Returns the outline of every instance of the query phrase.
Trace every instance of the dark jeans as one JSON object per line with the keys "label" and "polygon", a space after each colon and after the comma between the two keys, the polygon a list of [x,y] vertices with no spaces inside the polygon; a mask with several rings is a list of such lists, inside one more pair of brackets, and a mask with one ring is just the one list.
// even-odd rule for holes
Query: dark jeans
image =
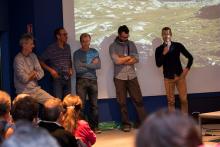
{"label": "dark jeans", "polygon": [[122,121],[123,125],[130,125],[128,116],[128,112],[126,103],[127,93],[128,92],[131,97],[132,100],[137,111],[138,116],[140,123],[144,121],[146,115],[143,103],[142,95],[139,84],[137,78],[130,80],[121,80],[114,78],[114,82],[116,90],[116,94],[118,102],[120,106],[121,112]]}
{"label": "dark jeans", "polygon": [[[98,127],[98,107],[97,103],[98,91],[97,80],[93,80],[84,78],[77,78],[76,81],[76,92],[79,97],[80,95],[80,97],[82,101],[84,106],[85,106],[86,98],[88,94],[89,106],[89,113],[87,114],[89,123],[91,128],[94,129]],[[82,112],[84,111],[83,109]]]}
{"label": "dark jeans", "polygon": [[71,93],[71,80],[69,80],[71,79],[67,80],[61,78],[57,78],[59,79],[53,79],[53,92],[54,96],[58,98],[63,99],[66,95]]}

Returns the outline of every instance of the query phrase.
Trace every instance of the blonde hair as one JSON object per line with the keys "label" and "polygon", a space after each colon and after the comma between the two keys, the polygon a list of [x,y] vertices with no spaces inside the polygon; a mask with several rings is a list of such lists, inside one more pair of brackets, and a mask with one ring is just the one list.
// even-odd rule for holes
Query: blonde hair
{"label": "blonde hair", "polygon": [[82,102],[79,96],[75,95],[68,94],[70,95],[65,96],[63,100],[64,113],[63,120],[63,126],[65,129],[66,130],[72,133],[75,129],[77,124],[78,116],[80,112],[80,111],[82,108]]}
{"label": "blonde hair", "polygon": [[21,99],[28,97],[30,97],[30,95],[25,93],[20,93],[22,94],[18,94],[14,99],[12,102],[13,105],[18,101]]}

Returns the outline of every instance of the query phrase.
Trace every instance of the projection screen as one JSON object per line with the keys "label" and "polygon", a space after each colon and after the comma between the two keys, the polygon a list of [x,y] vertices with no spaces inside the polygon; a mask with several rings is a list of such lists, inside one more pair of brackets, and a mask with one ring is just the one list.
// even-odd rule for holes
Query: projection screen
{"label": "projection screen", "polygon": [[[190,51],[194,58],[194,63],[187,77],[187,83],[188,93],[195,93],[218,92],[220,91],[220,19],[220,0],[74,0],[63,0],[63,10],[64,26],[69,34],[69,42],[73,52],[79,48],[80,48],[79,39],[80,34],[86,32],[92,36],[91,46],[97,49],[99,52],[102,64],[101,69],[97,71],[99,90],[99,98],[115,98],[115,88],[113,82],[113,64],[109,55],[109,46],[114,40],[117,35],[117,30],[120,25],[127,25],[130,30],[130,40],[134,41],[138,49],[140,60],[136,65],[136,70],[143,96],[165,95],[164,85],[163,81],[162,68],[157,68],[155,64],[155,60],[154,56],[156,47],[162,43],[161,36],[161,29],[166,26],[171,27],[173,32],[173,41],[181,42]],[[180,57],[184,67],[187,61],[184,57]]]}

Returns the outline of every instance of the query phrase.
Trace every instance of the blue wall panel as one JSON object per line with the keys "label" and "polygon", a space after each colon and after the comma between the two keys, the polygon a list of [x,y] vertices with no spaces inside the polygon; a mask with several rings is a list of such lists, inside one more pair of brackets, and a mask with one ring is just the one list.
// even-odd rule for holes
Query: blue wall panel
{"label": "blue wall panel", "polygon": [[0,0],[0,32],[3,31],[9,30],[8,29],[8,0]]}
{"label": "blue wall panel", "polygon": [[[37,55],[39,55],[44,51],[46,47],[54,41],[54,33],[53,33],[56,28],[63,26],[62,6],[62,0],[52,0],[54,1],[48,0],[34,0],[34,17],[35,21],[34,28],[34,34],[36,41],[36,49],[35,51]],[[52,93],[52,87],[51,80],[49,74],[50,73],[44,72],[46,73],[44,77],[39,83],[42,87],[42,88],[46,90],[47,92]]]}

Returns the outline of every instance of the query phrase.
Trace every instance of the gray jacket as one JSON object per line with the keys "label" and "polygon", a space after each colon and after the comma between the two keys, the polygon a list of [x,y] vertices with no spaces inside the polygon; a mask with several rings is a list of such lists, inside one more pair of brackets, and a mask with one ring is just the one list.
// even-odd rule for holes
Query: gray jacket
{"label": "gray jacket", "polygon": [[125,42],[120,42],[117,36],[115,40],[111,45],[110,44],[109,51],[110,55],[112,60],[114,64],[114,78],[116,78],[122,80],[131,80],[135,78],[136,78],[136,76],[134,64],[133,65],[117,64],[117,58],[118,56],[122,56],[126,55],[135,57],[138,63],[139,59],[139,57],[136,46],[135,46],[134,42],[129,40]]}

